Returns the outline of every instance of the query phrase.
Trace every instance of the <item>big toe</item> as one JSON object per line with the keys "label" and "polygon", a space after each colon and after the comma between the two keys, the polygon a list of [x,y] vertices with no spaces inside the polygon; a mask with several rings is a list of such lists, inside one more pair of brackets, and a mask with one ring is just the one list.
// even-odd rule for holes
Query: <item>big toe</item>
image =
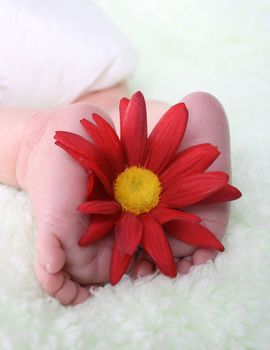
{"label": "big toe", "polygon": [[65,255],[64,251],[61,246],[59,239],[51,232],[47,231],[48,232],[39,232],[36,241],[36,251],[38,259],[41,265],[50,273],[56,273],[62,270],[64,266],[65,262]]}
{"label": "big toe", "polygon": [[197,250],[196,250],[192,257],[194,266],[195,265],[199,265],[204,264],[208,261],[211,260],[213,261],[215,258],[217,254],[217,252],[216,250],[204,249],[199,249]]}
{"label": "big toe", "polygon": [[136,278],[140,277],[144,277],[153,273],[155,269],[155,265],[154,264],[147,255],[144,251],[143,251],[139,253],[137,258],[133,265],[132,265],[130,269],[130,273],[131,277]]}

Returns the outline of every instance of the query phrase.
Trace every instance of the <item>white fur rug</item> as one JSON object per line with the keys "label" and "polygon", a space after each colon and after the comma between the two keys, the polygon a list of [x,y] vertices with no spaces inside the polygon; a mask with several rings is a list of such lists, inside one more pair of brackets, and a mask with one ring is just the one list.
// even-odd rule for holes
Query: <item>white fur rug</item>
{"label": "white fur rug", "polygon": [[269,133],[270,129],[269,94],[270,73],[269,66],[270,51],[269,40],[270,4],[268,0],[251,1],[207,0],[202,1],[190,0],[144,1],[100,0],[98,1],[132,39],[139,50],[140,60],[137,71],[131,80],[131,90],[141,89],[148,98],[161,98],[173,104],[190,91],[204,90],[214,94],[221,100],[228,114],[231,130],[233,173],[233,182],[243,193],[242,199],[233,203],[229,229],[223,240],[226,250],[216,258],[215,262],[194,268],[189,275],[179,277],[173,280],[161,276],[144,279],[134,282],[126,278],[116,287],[107,286],[97,291],[94,297],[82,305],[74,307],[64,307],[49,296],[44,295],[35,278],[33,270],[35,227],[30,205],[26,193],[0,184],[0,350],[61,349],[168,349],[215,350],[270,349],[270,157]]}

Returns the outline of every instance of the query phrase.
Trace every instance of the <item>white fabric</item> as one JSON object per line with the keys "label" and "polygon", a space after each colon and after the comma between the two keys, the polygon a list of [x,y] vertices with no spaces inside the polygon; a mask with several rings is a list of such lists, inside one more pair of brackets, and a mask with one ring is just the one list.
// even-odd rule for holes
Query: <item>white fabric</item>
{"label": "white fabric", "polygon": [[82,93],[101,89],[111,86],[127,77],[133,70],[136,58],[134,51],[127,39],[95,4],[89,0],[45,0],[0,0],[0,104],[39,108],[48,107],[71,102]]}

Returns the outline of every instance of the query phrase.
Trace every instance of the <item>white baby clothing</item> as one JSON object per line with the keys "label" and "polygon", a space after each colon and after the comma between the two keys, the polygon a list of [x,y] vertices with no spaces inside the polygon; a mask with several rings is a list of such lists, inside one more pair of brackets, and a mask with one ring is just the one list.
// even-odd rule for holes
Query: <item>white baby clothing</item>
{"label": "white baby clothing", "polygon": [[85,92],[99,90],[112,86],[128,77],[134,70],[136,59],[136,54],[130,42],[101,10],[90,0],[0,0],[0,104],[33,108],[46,108],[69,103]]}

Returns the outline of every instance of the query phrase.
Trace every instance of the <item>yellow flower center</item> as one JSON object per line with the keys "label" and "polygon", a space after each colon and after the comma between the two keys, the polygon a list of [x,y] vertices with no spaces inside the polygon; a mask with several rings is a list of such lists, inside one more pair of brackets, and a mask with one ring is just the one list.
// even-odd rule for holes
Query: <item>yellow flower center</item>
{"label": "yellow flower center", "polygon": [[136,215],[147,212],[156,207],[159,201],[162,188],[158,176],[151,171],[141,167],[133,166],[126,169],[126,170],[119,174],[114,183],[114,192],[115,198],[121,205],[123,210],[128,211]]}

